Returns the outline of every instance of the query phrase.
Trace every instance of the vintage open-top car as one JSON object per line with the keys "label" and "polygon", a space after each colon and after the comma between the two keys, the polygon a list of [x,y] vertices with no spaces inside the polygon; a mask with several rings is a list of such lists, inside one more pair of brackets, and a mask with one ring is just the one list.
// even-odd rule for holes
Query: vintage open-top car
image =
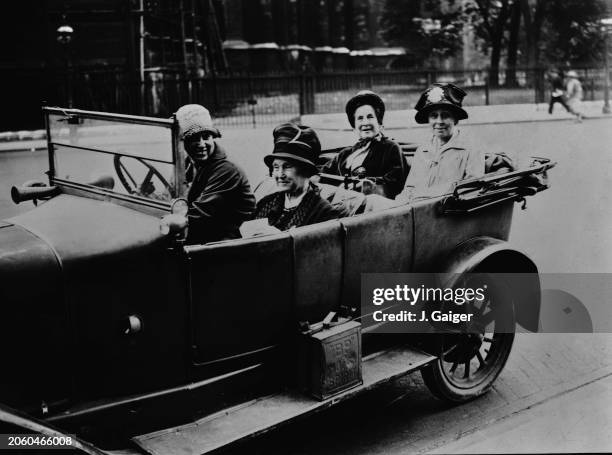
{"label": "vintage open-top car", "polygon": [[[24,419],[76,435],[108,449],[167,454],[179,447],[187,453],[201,453],[220,448],[334,404],[397,376],[419,369],[435,395],[459,403],[486,392],[503,367],[512,345],[514,322],[533,332],[538,328],[539,288],[536,264],[507,243],[515,203],[546,188],[546,172],[554,163],[536,158],[525,168],[458,183],[449,194],[403,206],[351,191],[351,179],[323,176],[319,186],[335,204],[352,200],[352,216],[270,235],[198,245],[185,245],[182,223],[167,223],[162,218],[185,207],[180,198],[186,195],[185,168],[174,119],[160,119],[44,107],[49,153],[48,182],[32,181],[12,191],[14,201],[38,200],[37,208],[0,223],[1,330],[4,367],[0,383],[3,423],[17,427]],[[461,278],[472,272],[505,273],[503,283],[487,283],[502,291],[481,303],[481,331],[426,334],[383,334],[374,319],[360,311],[361,276],[366,273],[432,272]],[[352,340],[336,353],[338,365],[363,370],[356,382],[343,377],[338,388],[317,382],[321,377],[335,381],[327,356],[304,350],[304,339],[314,340],[317,334],[326,333],[333,344],[335,334],[348,333]],[[304,381],[325,389],[314,398],[303,390]],[[340,322],[322,321],[331,311],[341,314]],[[320,371],[308,362],[325,359]],[[513,330],[496,328],[502,321]]]}

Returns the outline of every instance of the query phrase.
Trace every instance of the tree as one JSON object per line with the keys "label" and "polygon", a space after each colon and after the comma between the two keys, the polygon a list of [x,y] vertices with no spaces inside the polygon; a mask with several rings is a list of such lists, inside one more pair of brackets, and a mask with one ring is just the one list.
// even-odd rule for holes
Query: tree
{"label": "tree", "polygon": [[551,6],[551,0],[520,0],[521,8],[523,14],[526,40],[527,58],[527,66],[533,68],[539,65],[540,59],[540,47],[541,31],[543,26],[543,22]]}
{"label": "tree", "polygon": [[601,38],[597,20],[605,15],[605,0],[471,0],[465,9],[466,18],[474,25],[477,34],[483,41],[490,52],[490,85],[497,85],[500,63],[505,49],[507,60],[506,85],[516,85],[516,67],[519,63],[521,50],[526,59],[522,63],[531,68],[564,61],[569,65],[579,62],[586,64],[596,61],[601,53]]}
{"label": "tree", "polygon": [[490,49],[490,57],[489,84],[495,86],[499,85],[499,70],[503,44],[508,21],[513,3],[519,0],[474,0],[466,4],[464,11],[465,17],[472,23],[475,28],[477,35],[483,39]]}
{"label": "tree", "polygon": [[550,0],[551,4],[547,12],[548,26],[546,30],[546,39],[542,46],[544,55],[548,61],[557,62],[563,62],[567,65],[586,65],[601,61],[603,57],[603,38],[599,22],[601,18],[607,16],[606,2],[602,0]]}
{"label": "tree", "polygon": [[390,43],[403,46],[414,55],[417,63],[424,63],[433,55],[448,57],[461,48],[463,30],[466,25],[472,26],[481,49],[490,55],[489,83],[494,86],[499,84],[499,69],[505,56],[506,65],[506,85],[517,85],[516,68],[521,65],[534,68],[562,62],[566,66],[581,64],[588,65],[601,61],[603,44],[599,20],[606,15],[606,2],[611,0],[469,0],[461,2],[450,0],[443,1],[423,0],[387,0],[381,21],[382,37]]}
{"label": "tree", "polygon": [[519,2],[514,2],[511,8],[509,30],[509,34],[507,52],[506,86],[516,87],[518,84],[516,69],[518,60],[521,17],[521,6]]}
{"label": "tree", "polygon": [[447,57],[454,54],[462,48],[463,17],[461,9],[455,0],[448,0],[444,2],[429,0],[410,0],[387,0],[384,6],[380,21],[381,35],[386,42],[392,45],[404,47],[413,58],[415,64],[421,65],[428,61],[433,64],[432,58],[441,57]]}

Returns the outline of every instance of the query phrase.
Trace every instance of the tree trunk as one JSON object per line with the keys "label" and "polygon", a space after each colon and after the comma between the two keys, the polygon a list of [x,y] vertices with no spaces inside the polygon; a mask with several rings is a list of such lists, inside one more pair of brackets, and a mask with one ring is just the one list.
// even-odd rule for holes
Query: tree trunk
{"label": "tree trunk", "polygon": [[500,36],[496,36],[494,40],[492,40],[492,46],[490,62],[489,77],[489,85],[495,87],[499,86],[499,73],[501,53],[501,34]]}
{"label": "tree trunk", "polygon": [[539,42],[541,35],[541,29],[545,14],[548,0],[537,0],[535,4],[535,10],[533,16],[531,8],[528,0],[521,0],[521,8],[523,15],[525,27],[526,44],[528,61],[528,67],[532,69],[528,74],[528,84],[536,88],[539,92],[537,98],[542,100],[544,91],[542,78],[543,68],[538,68],[539,62]]}
{"label": "tree trunk", "polygon": [[483,24],[490,41],[491,50],[489,74],[489,86],[499,86],[499,68],[504,35],[509,12],[509,0],[501,0],[499,12],[495,18],[491,13],[492,2],[481,0],[475,0],[475,3],[483,19]]}
{"label": "tree trunk", "polygon": [[547,0],[537,0],[536,4],[536,8],[533,19],[533,38],[532,42],[533,44],[533,49],[532,51],[535,64],[538,65],[540,56],[540,49],[539,45],[541,37],[542,26],[547,12],[547,7],[551,1]]}
{"label": "tree trunk", "polygon": [[526,48],[528,67],[533,68],[537,65],[535,50],[536,43],[534,43],[533,38],[533,25],[531,13],[531,8],[528,0],[521,0],[520,4],[524,19],[526,43]]}
{"label": "tree trunk", "polygon": [[518,82],[516,72],[517,60],[518,52],[519,32],[521,13],[521,7],[519,2],[515,2],[512,7],[510,27],[510,33],[508,45],[507,67],[506,74],[506,86],[511,87],[518,87]]}

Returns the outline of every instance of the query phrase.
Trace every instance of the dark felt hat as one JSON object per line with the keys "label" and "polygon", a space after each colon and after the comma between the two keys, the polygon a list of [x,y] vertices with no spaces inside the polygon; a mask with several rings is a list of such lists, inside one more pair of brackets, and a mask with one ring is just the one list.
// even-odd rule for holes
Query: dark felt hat
{"label": "dark felt hat", "polygon": [[364,90],[359,92],[347,102],[345,110],[350,124],[354,129],[355,123],[355,117],[354,119],[355,112],[360,106],[369,105],[373,108],[376,114],[378,122],[382,125],[385,112],[385,105],[381,97],[373,91],[368,90]]}
{"label": "dark felt hat", "polygon": [[422,93],[420,98],[415,107],[417,111],[415,115],[415,119],[417,123],[422,124],[428,123],[429,112],[434,109],[444,108],[453,113],[457,121],[468,118],[468,114],[462,107],[463,98],[466,96],[466,92],[453,84],[447,83],[433,83],[426,91]]}
{"label": "dark felt hat", "polygon": [[315,164],[321,152],[321,145],[318,137],[315,131],[311,127],[290,123],[285,123],[276,127],[273,132],[274,144],[274,148],[272,153],[265,156],[264,161],[267,166],[271,169],[274,159],[279,158],[290,160],[300,164],[310,173],[309,177],[317,173],[318,171]]}

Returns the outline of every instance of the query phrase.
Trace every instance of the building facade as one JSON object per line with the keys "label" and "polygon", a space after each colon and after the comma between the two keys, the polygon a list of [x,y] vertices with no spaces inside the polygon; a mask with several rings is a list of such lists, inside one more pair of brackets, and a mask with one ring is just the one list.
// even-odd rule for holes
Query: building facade
{"label": "building facade", "polygon": [[403,54],[403,49],[386,47],[378,35],[378,22],[385,0],[222,0],[215,4],[223,25],[223,47],[230,69],[255,71],[286,70],[309,68],[319,70],[345,69],[387,65],[395,56]]}

